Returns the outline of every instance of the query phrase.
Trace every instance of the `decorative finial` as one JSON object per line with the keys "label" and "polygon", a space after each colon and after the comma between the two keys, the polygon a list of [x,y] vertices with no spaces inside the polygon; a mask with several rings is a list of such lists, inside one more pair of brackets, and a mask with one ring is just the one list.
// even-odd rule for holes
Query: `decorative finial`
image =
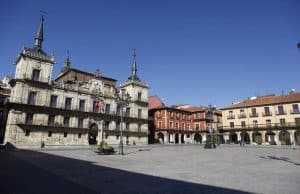
{"label": "decorative finial", "polygon": [[100,77],[100,71],[98,67],[95,73],[95,77],[98,78]]}
{"label": "decorative finial", "polygon": [[137,69],[136,54],[136,49],[133,49],[133,55],[132,55],[133,57],[132,66],[131,68],[132,74],[130,78],[132,80],[139,80],[137,76]]}

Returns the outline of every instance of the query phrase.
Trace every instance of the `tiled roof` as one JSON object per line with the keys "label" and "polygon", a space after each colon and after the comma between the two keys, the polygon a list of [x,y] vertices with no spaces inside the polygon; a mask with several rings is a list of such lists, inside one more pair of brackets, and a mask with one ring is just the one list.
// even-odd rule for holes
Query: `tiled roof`
{"label": "tiled roof", "polygon": [[191,107],[183,109],[184,110],[191,112],[197,112],[204,111],[209,107],[200,106],[198,107]]}
{"label": "tiled roof", "polygon": [[160,98],[157,96],[149,96],[148,99],[148,109],[150,110],[155,108],[164,107],[164,105]]}
{"label": "tiled roof", "polygon": [[11,91],[11,89],[0,87],[0,95],[10,95]]}
{"label": "tiled roof", "polygon": [[233,105],[222,108],[221,110],[230,109],[247,107],[258,106],[274,104],[290,103],[295,102],[300,102],[300,93],[291,93],[293,94],[289,94],[280,96],[267,96],[259,97],[255,99],[246,100],[246,101],[234,104]]}

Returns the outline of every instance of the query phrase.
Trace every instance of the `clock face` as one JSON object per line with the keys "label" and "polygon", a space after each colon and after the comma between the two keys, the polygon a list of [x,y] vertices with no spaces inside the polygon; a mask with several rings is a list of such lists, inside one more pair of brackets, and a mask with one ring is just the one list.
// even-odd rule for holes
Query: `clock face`
{"label": "clock face", "polygon": [[90,90],[93,92],[100,93],[102,90],[103,92],[103,83],[101,81],[97,80],[92,80],[91,82],[91,86]]}

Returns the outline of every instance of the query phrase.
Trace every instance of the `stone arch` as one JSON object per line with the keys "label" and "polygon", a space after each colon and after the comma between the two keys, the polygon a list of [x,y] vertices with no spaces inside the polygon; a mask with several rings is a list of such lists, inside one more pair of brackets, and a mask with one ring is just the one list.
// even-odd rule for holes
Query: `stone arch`
{"label": "stone arch", "polygon": [[232,143],[236,143],[234,144],[238,143],[238,137],[236,133],[232,132],[229,134],[229,142]]}
{"label": "stone arch", "polygon": [[181,136],[181,143],[185,143],[184,133],[182,133]]}
{"label": "stone arch", "polygon": [[269,143],[271,145],[276,145],[275,137],[275,133],[271,131],[267,131],[265,134],[265,141]]}
{"label": "stone arch", "polygon": [[88,141],[89,145],[97,145],[98,129],[98,125],[95,123],[94,123],[90,125],[88,135]]}
{"label": "stone arch", "polygon": [[257,132],[254,132],[252,136],[253,136],[253,142],[254,142],[260,145],[261,143],[262,145],[262,137],[261,133]]}
{"label": "stone arch", "polygon": [[287,130],[281,130],[279,134],[279,140],[282,146],[283,145],[291,145],[290,134]]}
{"label": "stone arch", "polygon": [[159,143],[163,144],[164,142],[164,134],[161,132],[160,131],[157,135],[157,136]]}
{"label": "stone arch", "polygon": [[202,143],[202,136],[198,133],[197,132],[194,136],[194,142],[197,143]]}
{"label": "stone arch", "polygon": [[240,136],[241,134],[241,140],[245,143],[250,143],[250,138],[249,134],[245,131],[241,132]]}
{"label": "stone arch", "polygon": [[294,136],[295,140],[295,144],[300,145],[300,131],[295,131],[294,135],[295,137]]}
{"label": "stone arch", "polygon": [[179,134],[177,132],[175,135],[175,144],[178,144],[179,142]]}

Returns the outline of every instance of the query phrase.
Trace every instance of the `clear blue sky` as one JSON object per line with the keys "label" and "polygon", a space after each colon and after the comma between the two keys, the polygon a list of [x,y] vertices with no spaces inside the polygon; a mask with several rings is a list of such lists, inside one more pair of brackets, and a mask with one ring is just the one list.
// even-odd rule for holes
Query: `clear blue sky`
{"label": "clear blue sky", "polygon": [[32,46],[40,17],[39,10],[46,10],[48,14],[45,19],[44,33],[45,39],[42,47],[49,53],[54,52],[57,63],[54,69],[55,77],[61,68],[68,48],[69,48],[73,67],[92,72],[99,68],[104,75],[112,77],[121,81],[127,79],[130,73],[131,54],[133,48],[137,49],[138,73],[140,78],[151,85],[150,95],[157,95],[165,99],[166,104],[187,103],[193,105],[206,105],[210,103],[219,107],[228,105],[232,102],[244,99],[251,96],[273,93],[279,94],[283,91],[287,92],[293,88],[300,91],[300,51],[295,47],[300,40],[300,0],[237,0],[177,1],[173,0],[159,1],[123,0],[89,1],[28,1],[0,0],[0,77],[14,73],[16,67],[12,64],[21,50],[23,45]]}

